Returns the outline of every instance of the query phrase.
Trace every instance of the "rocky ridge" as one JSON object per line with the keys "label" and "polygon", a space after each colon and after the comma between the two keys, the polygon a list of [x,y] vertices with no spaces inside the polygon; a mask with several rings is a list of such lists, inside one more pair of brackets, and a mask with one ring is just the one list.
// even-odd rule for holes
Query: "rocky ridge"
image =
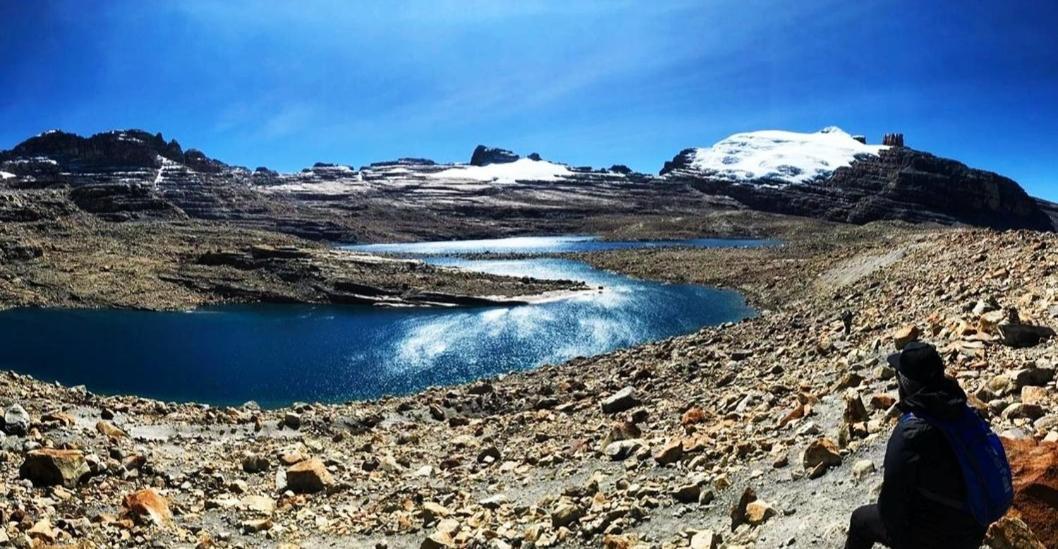
{"label": "rocky ridge", "polygon": [[[900,146],[867,148],[851,157],[847,165],[837,165],[812,157],[802,160],[791,159],[789,152],[767,161],[777,166],[763,176],[750,178],[738,171],[719,171],[715,168],[701,168],[702,154],[701,149],[686,149],[664,165],[661,173],[667,180],[688,184],[706,193],[728,196],[751,209],[856,224],[880,220],[899,220],[917,223],[961,224],[1006,229],[1055,230],[1056,217],[1052,205],[1029,196],[1016,182],[994,173],[970,168],[959,162],[902,146],[902,138]],[[801,167],[781,163],[813,165],[822,175],[806,179]],[[748,163],[736,155],[707,165],[723,166],[729,161],[736,166]],[[847,150],[839,147],[838,153],[824,150],[839,161]]]}
{"label": "rocky ridge", "polygon": [[[722,171],[700,169],[701,150],[687,149],[665,166],[660,177],[636,173],[619,164],[607,169],[568,166],[483,145],[476,148],[468,164],[439,164],[428,159],[407,158],[360,167],[319,163],[298,173],[282,174],[261,166],[253,170],[225,164],[156,134],[133,130],[107,132],[86,138],[62,132],[48,132],[0,153],[0,170],[11,176],[0,181],[0,220],[54,220],[79,210],[110,221],[198,219],[286,233],[311,239],[343,242],[495,236],[528,233],[592,232],[633,222],[690,217],[708,219],[735,211],[755,211],[802,216],[847,223],[864,223],[881,219],[1053,230],[1058,207],[1030,197],[1012,180],[904,147],[869,147],[834,129],[817,134],[827,142],[843,139],[837,153],[811,140],[784,142],[783,159],[804,148],[806,167],[781,164],[758,178],[725,179]],[[725,229],[718,222],[705,230],[719,235]],[[818,174],[803,182],[805,168]]]}
{"label": "rocky ridge", "polygon": [[[954,375],[1010,444],[1020,492],[1016,510],[990,533],[991,548],[1052,545],[1053,510],[1034,496],[1053,489],[1047,473],[1058,430],[1055,340],[1048,328],[1058,317],[1058,237],[1048,234],[967,230],[927,231],[871,225],[792,243],[789,249],[670,251],[651,260],[679,261],[687,276],[720,277],[776,297],[760,317],[656,343],[462,386],[433,389],[413,396],[339,405],[300,404],[281,410],[262,410],[252,404],[229,408],[159,402],[127,396],[103,396],[10,374],[0,376],[0,398],[5,414],[0,470],[2,535],[18,544],[243,546],[536,547],[717,547],[840,546],[849,511],[876,496],[885,439],[894,421],[895,382],[883,356],[910,339],[930,340],[942,350]],[[734,256],[762,265],[764,276],[715,261]],[[638,275],[645,266],[618,255],[614,266]],[[1034,457],[1022,460],[1018,444]]]}

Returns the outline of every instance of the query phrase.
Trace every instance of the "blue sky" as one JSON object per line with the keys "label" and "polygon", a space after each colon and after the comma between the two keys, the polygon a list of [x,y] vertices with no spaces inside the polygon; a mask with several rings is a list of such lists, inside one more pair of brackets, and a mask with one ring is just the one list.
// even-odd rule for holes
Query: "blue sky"
{"label": "blue sky", "polygon": [[319,160],[357,165],[404,156],[425,156],[440,161],[466,161],[476,143],[495,145],[576,165],[608,166],[618,162],[652,173],[682,148],[711,144],[733,132],[757,129],[815,130],[832,124],[877,141],[884,131],[903,131],[909,145],[1012,176],[1034,194],[1058,201],[1058,5],[1051,1],[798,1],[714,0],[654,2],[607,0],[520,1],[282,2],[228,0],[213,2],[0,2],[0,149],[46,129],[60,128],[85,134],[108,129],[133,127],[156,131],[232,164],[297,170]]}

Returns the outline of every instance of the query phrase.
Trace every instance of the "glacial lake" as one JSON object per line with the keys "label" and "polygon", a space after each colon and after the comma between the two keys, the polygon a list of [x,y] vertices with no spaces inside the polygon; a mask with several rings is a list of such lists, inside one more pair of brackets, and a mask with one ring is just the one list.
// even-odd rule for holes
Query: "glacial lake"
{"label": "glacial lake", "polygon": [[526,305],[473,308],[398,309],[320,305],[250,305],[211,307],[188,312],[103,310],[17,309],[0,312],[0,367],[105,394],[132,394],[170,401],[192,401],[231,406],[253,400],[268,408],[303,401],[339,402],[413,392],[430,386],[459,383],[653,341],[752,316],[754,311],[737,292],[700,286],[649,282],[595,269],[577,261],[544,257],[513,259],[463,259],[450,254],[503,253],[536,253],[670,246],[728,247],[769,245],[765,240],[720,240],[604,242],[582,237],[554,237],[347,247],[354,250],[424,255],[427,262],[492,273],[586,281],[594,290],[565,298]]}

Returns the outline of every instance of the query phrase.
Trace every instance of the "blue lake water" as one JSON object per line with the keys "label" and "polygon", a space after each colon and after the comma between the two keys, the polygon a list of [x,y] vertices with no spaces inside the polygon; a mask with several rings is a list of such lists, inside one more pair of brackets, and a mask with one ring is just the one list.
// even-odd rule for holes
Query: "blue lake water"
{"label": "blue lake water", "polygon": [[[71,385],[83,384],[97,393],[133,394],[166,400],[235,404],[253,400],[270,407],[297,401],[342,401],[413,392],[434,385],[452,384],[608,351],[694,331],[703,326],[743,319],[755,313],[737,292],[691,285],[659,284],[601,271],[575,261],[545,257],[513,260],[467,260],[440,255],[427,257],[428,262],[499,274],[582,280],[599,289],[562,299],[521,306],[462,309],[390,309],[342,306],[258,305],[213,307],[189,312],[158,312],[115,310],[18,309],[0,312],[0,367]],[[388,245],[384,251],[399,253],[549,252],[597,249],[601,242],[563,237],[430,244]],[[761,241],[680,241],[679,245],[763,245]],[[623,243],[627,246],[658,247],[659,242]]]}

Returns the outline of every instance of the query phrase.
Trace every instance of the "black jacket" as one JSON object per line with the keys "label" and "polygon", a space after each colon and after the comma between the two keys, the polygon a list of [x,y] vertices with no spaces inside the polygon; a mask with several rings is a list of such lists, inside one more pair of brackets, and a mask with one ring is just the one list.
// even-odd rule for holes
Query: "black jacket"
{"label": "black jacket", "polygon": [[[979,548],[985,531],[965,510],[965,490],[960,466],[943,433],[919,417],[899,421],[888,443],[884,465],[884,480],[878,504],[880,515],[894,549],[945,548]],[[901,398],[900,409],[905,412],[921,411],[939,419],[958,417],[966,402],[966,395],[955,380],[946,379]]]}

